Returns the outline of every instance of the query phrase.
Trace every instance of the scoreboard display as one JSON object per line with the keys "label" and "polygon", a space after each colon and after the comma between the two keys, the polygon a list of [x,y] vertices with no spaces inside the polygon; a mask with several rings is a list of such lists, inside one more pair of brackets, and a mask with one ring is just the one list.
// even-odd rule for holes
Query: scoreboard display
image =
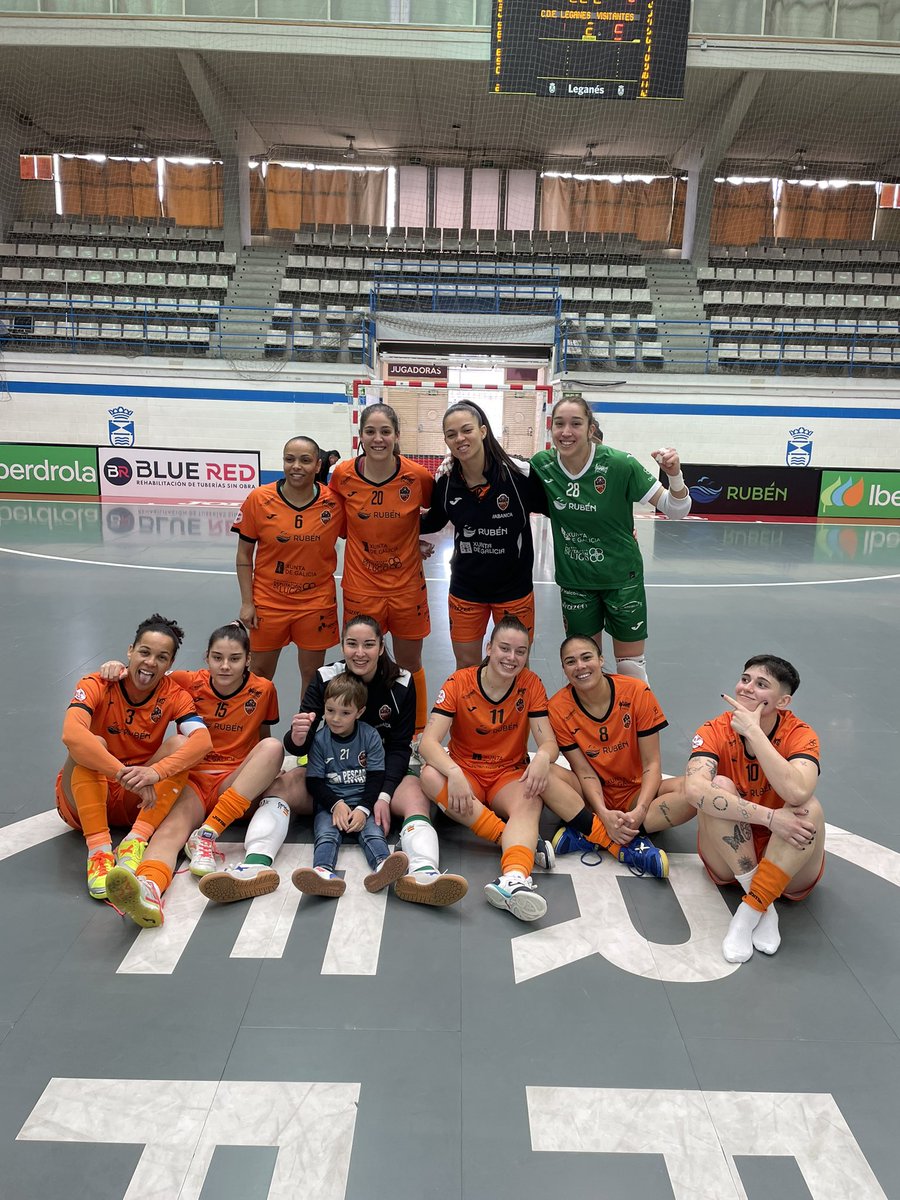
{"label": "scoreboard display", "polygon": [[550,7],[535,0],[493,0],[492,47],[489,89],[495,93],[535,95],[548,98],[633,100],[650,99],[682,99],[690,12],[690,0],[618,0],[610,6],[595,3],[582,7]]}

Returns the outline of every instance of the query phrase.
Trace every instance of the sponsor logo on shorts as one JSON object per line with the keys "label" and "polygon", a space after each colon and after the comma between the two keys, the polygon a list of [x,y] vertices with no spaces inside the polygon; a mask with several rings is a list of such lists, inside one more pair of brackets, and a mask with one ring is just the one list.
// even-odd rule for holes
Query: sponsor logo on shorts
{"label": "sponsor logo on shorts", "polygon": [[692,739],[692,748],[697,749],[701,747],[704,743],[702,738],[699,734],[695,734]]}
{"label": "sponsor logo on shorts", "polygon": [[606,489],[607,479],[602,475],[597,475],[594,479],[594,488],[598,495],[602,495]]}
{"label": "sponsor logo on shorts", "polygon": [[497,506],[500,512],[504,512],[508,509],[510,501],[508,494],[502,494],[497,497]]}
{"label": "sponsor logo on shorts", "polygon": [[244,703],[244,709],[247,714],[252,714],[258,706],[256,700],[251,697]]}
{"label": "sponsor logo on shorts", "polygon": [[405,502],[409,499],[411,495],[411,491],[409,487],[404,486],[399,489],[399,496],[401,501]]}

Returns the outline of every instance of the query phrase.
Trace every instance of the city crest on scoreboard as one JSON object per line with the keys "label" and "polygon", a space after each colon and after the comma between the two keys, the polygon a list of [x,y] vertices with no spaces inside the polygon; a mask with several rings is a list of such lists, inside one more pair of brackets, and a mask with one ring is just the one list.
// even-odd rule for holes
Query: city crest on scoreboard
{"label": "city crest on scoreboard", "polygon": [[813,445],[813,431],[802,427],[790,431],[786,449],[786,465],[793,467],[807,467],[811,464]]}
{"label": "city crest on scoreboard", "polygon": [[122,406],[108,410],[109,420],[108,424],[109,444],[113,446],[130,447],[135,444],[135,427],[133,419],[134,411]]}

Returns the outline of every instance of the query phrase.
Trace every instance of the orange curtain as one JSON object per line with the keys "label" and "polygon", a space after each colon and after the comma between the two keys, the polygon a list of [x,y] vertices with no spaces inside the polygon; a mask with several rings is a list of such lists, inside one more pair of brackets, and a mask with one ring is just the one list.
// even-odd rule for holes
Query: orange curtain
{"label": "orange curtain", "polygon": [[715,184],[711,224],[710,245],[756,245],[762,237],[771,237],[773,233],[773,201],[771,184],[767,182],[740,184],[731,184],[725,182]]}
{"label": "orange curtain", "polygon": [[541,225],[542,230],[629,234],[641,241],[668,243],[672,217],[672,183],[669,178],[648,181],[633,181],[617,184],[607,180],[584,180],[546,177],[542,179]]}
{"label": "orange curtain", "polygon": [[157,217],[161,214],[158,199],[155,161],[141,162],[116,161],[96,162],[88,160],[60,158],[60,168],[63,209],[65,215],[94,215],[100,217]]}
{"label": "orange curtain", "polygon": [[779,238],[798,238],[840,241],[841,240],[871,240],[878,196],[874,184],[851,184],[842,188],[822,188],[785,181],[781,193],[776,233]]}
{"label": "orange curtain", "polygon": [[296,230],[303,223],[354,224],[383,225],[385,220],[387,172],[332,170],[312,170],[269,163],[266,179],[266,209],[269,228]]}
{"label": "orange curtain", "polygon": [[267,230],[265,186],[259,167],[251,168],[249,177],[250,187],[251,228],[252,234],[265,234]]}
{"label": "orange curtain", "polygon": [[223,227],[222,195],[222,167],[220,163],[188,165],[166,161],[165,166],[165,199],[166,215],[174,219],[178,226]]}

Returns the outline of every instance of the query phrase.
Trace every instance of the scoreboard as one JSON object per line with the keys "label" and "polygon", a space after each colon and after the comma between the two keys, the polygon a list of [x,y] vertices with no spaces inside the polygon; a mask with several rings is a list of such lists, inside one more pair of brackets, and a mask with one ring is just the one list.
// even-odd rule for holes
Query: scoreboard
{"label": "scoreboard", "polygon": [[615,4],[592,3],[584,6],[552,7],[534,0],[493,0],[492,45],[489,89],[495,93],[522,94],[571,99],[682,99],[690,12],[690,0],[615,0]]}

